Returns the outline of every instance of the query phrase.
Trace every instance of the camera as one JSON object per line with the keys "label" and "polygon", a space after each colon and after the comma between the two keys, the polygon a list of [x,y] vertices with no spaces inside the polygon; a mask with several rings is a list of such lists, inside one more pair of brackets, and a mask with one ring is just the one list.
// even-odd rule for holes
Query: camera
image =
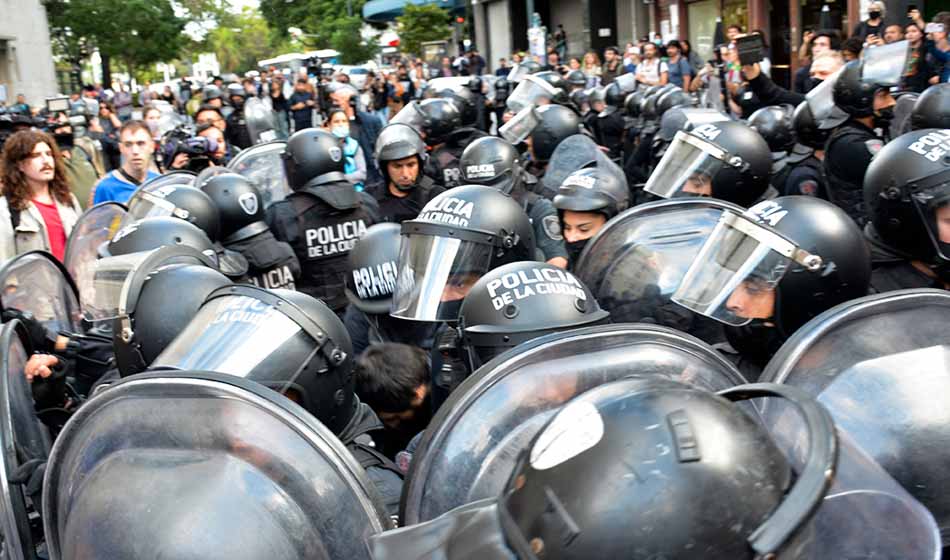
{"label": "camera", "polygon": [[214,154],[218,148],[217,142],[213,139],[196,135],[193,128],[188,125],[180,125],[164,135],[162,139],[162,164],[168,170],[177,156],[182,153],[188,156],[188,164],[182,168],[197,173],[209,167],[211,163],[220,164],[216,159]]}

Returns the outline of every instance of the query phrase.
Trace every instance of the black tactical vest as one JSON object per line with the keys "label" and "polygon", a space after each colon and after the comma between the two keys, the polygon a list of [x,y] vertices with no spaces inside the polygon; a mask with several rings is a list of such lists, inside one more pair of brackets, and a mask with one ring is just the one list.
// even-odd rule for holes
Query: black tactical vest
{"label": "black tactical vest", "polygon": [[842,176],[840,170],[847,166],[860,165],[859,162],[849,161],[842,153],[849,144],[855,143],[863,145],[869,141],[878,140],[869,130],[849,122],[836,129],[829,138],[826,145],[825,158],[822,163],[822,171],[829,199],[833,203],[841,208],[862,227],[868,221],[863,196],[863,182],[852,182]]}
{"label": "black tactical vest", "polygon": [[286,289],[295,290],[297,281],[301,278],[301,269],[299,261],[290,245],[286,242],[278,241],[270,231],[267,230],[261,233],[227,245],[228,249],[241,253],[248,261],[247,281],[257,286],[268,289]]}

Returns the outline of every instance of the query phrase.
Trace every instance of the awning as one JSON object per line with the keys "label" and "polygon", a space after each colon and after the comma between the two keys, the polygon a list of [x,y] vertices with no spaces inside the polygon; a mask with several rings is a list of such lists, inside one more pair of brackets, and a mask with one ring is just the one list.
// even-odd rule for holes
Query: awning
{"label": "awning", "polygon": [[404,6],[408,3],[416,5],[422,5],[433,4],[448,10],[453,14],[465,12],[465,0],[370,0],[363,6],[362,13],[363,19],[372,22],[389,22],[394,20],[403,13]]}

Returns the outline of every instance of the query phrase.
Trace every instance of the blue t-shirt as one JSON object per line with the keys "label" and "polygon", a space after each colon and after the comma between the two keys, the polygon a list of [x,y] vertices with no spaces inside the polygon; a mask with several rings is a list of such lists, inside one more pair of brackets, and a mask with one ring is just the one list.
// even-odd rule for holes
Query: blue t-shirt
{"label": "blue t-shirt", "polygon": [[[117,177],[118,171],[113,171],[102,178],[95,187],[94,204],[109,201],[114,201],[125,204],[138,187],[138,186]],[[148,170],[145,182],[159,176],[156,172]]]}

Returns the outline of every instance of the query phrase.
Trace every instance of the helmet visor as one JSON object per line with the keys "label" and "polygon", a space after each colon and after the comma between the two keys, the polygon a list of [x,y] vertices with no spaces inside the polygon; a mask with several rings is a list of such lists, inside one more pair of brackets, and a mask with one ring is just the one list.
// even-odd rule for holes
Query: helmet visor
{"label": "helmet visor", "polygon": [[740,215],[725,211],[671,299],[679,305],[732,326],[742,326],[756,319],[769,319],[774,315],[777,287],[794,260],[812,268],[820,266],[820,260],[799,249],[792,243],[775,232]]}
{"label": "helmet visor", "polygon": [[408,125],[420,133],[424,129],[425,117],[417,102],[413,101],[404,107],[389,121],[390,125],[397,123]]}
{"label": "helmet visor", "polygon": [[506,140],[515,145],[524,141],[532,132],[540,122],[540,118],[537,113],[534,106],[527,106],[522,109],[511,119],[501,127],[499,129],[499,134]]}
{"label": "helmet visor", "polygon": [[861,76],[862,82],[876,84],[882,86],[890,87],[899,85],[906,67],[909,50],[909,41],[905,40],[879,46],[870,46],[863,51],[863,60]]}
{"label": "helmet visor", "polygon": [[291,191],[281,155],[285,150],[286,145],[283,141],[255,146],[244,150],[235,156],[228,165],[231,170],[245,177],[255,184],[261,191],[265,208],[285,198]]}
{"label": "helmet visor", "polygon": [[727,160],[731,159],[728,153],[717,146],[688,133],[678,131],[644,187],[646,191],[663,198],[670,198],[686,196],[712,196],[713,179],[720,169],[727,165]]}
{"label": "helmet visor", "polygon": [[211,299],[204,304],[189,324],[179,335],[156,359],[152,366],[183,370],[211,371],[244,377],[251,373],[269,357],[279,352],[283,355],[290,347],[305,343],[314,349],[318,348],[297,323],[269,303],[243,295],[230,295]]}
{"label": "helmet visor", "polygon": [[463,299],[474,284],[488,270],[491,259],[492,245],[433,235],[404,235],[401,243],[396,286],[391,315],[404,319],[424,321],[455,321]]}
{"label": "helmet visor", "polygon": [[530,68],[526,66],[521,65],[520,63],[516,63],[511,69],[508,74],[507,79],[510,82],[514,82],[516,83],[522,81],[526,77],[531,74]]}
{"label": "helmet visor", "polygon": [[911,198],[921,218],[939,258],[945,261],[950,261],[950,168],[932,176],[916,182],[911,193]]}
{"label": "helmet visor", "polygon": [[509,110],[515,112],[519,112],[528,107],[549,104],[554,97],[561,91],[544,80],[533,76],[528,76],[521,81],[508,98],[506,104]]}
{"label": "helmet visor", "polygon": [[190,214],[185,210],[178,208],[174,203],[151,192],[141,190],[137,190],[128,202],[128,210],[122,223],[122,227],[146,218],[159,217],[176,217],[187,220]]}
{"label": "helmet visor", "polygon": [[835,74],[811,90],[806,95],[806,100],[813,115],[815,121],[820,129],[825,129],[832,128],[844,122],[848,117],[846,113],[835,105],[833,95],[833,89],[835,84],[843,69],[838,70]]}

